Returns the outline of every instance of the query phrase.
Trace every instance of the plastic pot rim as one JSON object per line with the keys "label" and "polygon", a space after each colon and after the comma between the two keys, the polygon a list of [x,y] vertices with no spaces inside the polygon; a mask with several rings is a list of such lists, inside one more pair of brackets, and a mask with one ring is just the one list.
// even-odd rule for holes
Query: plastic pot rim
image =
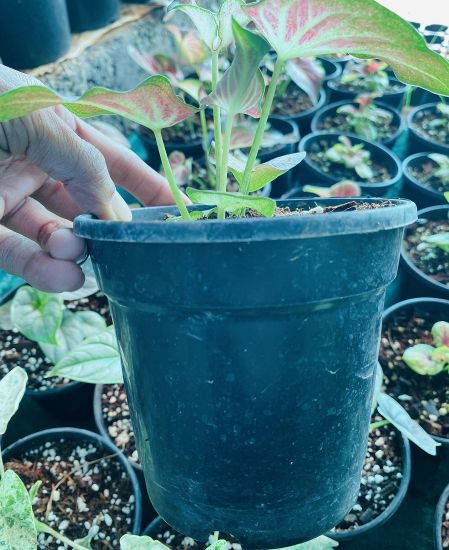
{"label": "plastic pot rim", "polygon": [[438,500],[435,512],[435,522],[434,529],[435,541],[435,545],[437,550],[443,550],[442,541],[442,524],[447,502],[449,501],[449,483],[444,489]]}
{"label": "plastic pot rim", "polygon": [[438,102],[431,102],[416,106],[408,113],[406,122],[409,132],[411,132],[415,138],[421,141],[426,142],[440,150],[444,150],[447,152],[444,154],[449,154],[449,145],[444,144],[436,141],[416,131],[413,126],[414,122],[414,118],[417,113],[422,110],[436,108]]}
{"label": "plastic pot rim", "polygon": [[[436,200],[440,200],[444,201],[444,195],[424,185],[408,171],[410,164],[416,159],[428,157],[433,152],[420,152],[411,155],[405,158],[402,163],[402,167],[404,175],[415,185],[422,191],[427,193]],[[429,160],[433,162],[431,158]],[[441,206],[444,206],[443,202]]]}
{"label": "plastic pot rim", "polygon": [[[380,101],[383,97],[404,94],[407,89],[408,89],[408,85],[402,82],[394,76],[389,76],[389,81],[395,84],[400,84],[403,88],[400,90],[383,92],[382,96],[378,96]],[[364,91],[356,92],[352,92],[339,88],[335,85],[336,81],[331,80],[328,84],[331,89],[336,92],[351,94],[355,97],[361,93]]]}

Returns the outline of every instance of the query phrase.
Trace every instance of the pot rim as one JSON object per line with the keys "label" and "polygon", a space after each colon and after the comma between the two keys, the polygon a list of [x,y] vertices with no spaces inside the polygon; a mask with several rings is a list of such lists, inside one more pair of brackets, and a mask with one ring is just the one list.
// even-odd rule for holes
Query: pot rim
{"label": "pot rim", "polygon": [[[326,236],[335,236],[370,233],[401,228],[415,221],[417,213],[415,204],[411,201],[403,199],[391,199],[392,207],[362,210],[357,212],[342,212],[326,215],[289,216],[274,218],[240,218],[228,220],[213,220],[181,222],[166,222],[163,217],[167,214],[178,215],[178,207],[150,207],[133,210],[135,220],[127,222],[98,220],[91,215],[83,215],[76,218],[74,223],[75,235],[91,240],[115,242],[173,244],[202,243],[206,244],[266,241],[293,240],[303,238],[320,238]],[[293,208],[335,205],[347,203],[348,198],[319,199],[298,199],[286,201],[277,201],[277,206]],[[356,198],[351,201],[371,203],[386,202],[384,198]],[[202,205],[189,206],[190,211],[210,209],[210,207]]]}
{"label": "pot rim", "polygon": [[446,506],[449,499],[449,483],[444,489],[442,493],[439,498],[436,508],[435,513],[435,523],[434,527],[435,543],[437,550],[443,550],[442,541],[442,521]]}
{"label": "pot rim", "polygon": [[434,140],[416,131],[416,130],[413,126],[414,122],[414,118],[417,113],[422,110],[429,109],[435,109],[439,102],[429,102],[415,107],[408,113],[406,122],[409,131],[419,140],[427,143],[436,147],[440,151],[444,151],[447,155],[449,151],[449,145],[444,144]]}
{"label": "pot rim", "polygon": [[[405,158],[402,164],[403,172],[404,176],[408,178],[412,184],[417,186],[421,190],[429,194],[434,198],[438,200],[444,200],[443,193],[440,193],[431,188],[427,187],[424,185],[408,171],[410,165],[414,160],[427,157],[433,153],[430,151],[428,152],[422,152],[416,153]],[[431,158],[430,161],[434,162]],[[444,204],[440,205],[444,207]]]}
{"label": "pot rim", "polygon": [[80,440],[84,439],[88,440],[92,440],[101,445],[109,452],[116,456],[118,460],[130,479],[132,490],[135,497],[135,508],[132,529],[132,534],[139,534],[141,528],[142,512],[142,495],[136,474],[126,458],[121,451],[102,436],[94,432],[83,429],[71,427],[63,427],[59,428],[53,428],[35,432],[17,440],[2,451],[3,457],[23,446],[30,447],[30,443],[41,440],[45,442],[61,437],[68,439],[72,436],[73,439]]}
{"label": "pot rim", "polygon": [[[400,90],[385,92],[378,98],[380,99],[383,97],[389,97],[397,95],[401,95],[405,93],[406,89],[408,89],[408,85],[402,82],[394,76],[389,76],[389,81],[395,83],[393,84],[398,84],[402,85],[402,89]],[[335,85],[338,80],[331,80],[328,84],[331,89],[337,92],[346,93],[357,97],[358,93],[356,92],[352,92],[339,88]]]}

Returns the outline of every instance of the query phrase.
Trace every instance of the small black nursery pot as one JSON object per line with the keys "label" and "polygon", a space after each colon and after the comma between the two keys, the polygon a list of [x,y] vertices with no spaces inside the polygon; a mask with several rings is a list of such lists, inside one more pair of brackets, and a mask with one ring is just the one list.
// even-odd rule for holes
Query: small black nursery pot
{"label": "small black nursery pot", "polygon": [[118,19],[120,15],[120,0],[96,0],[93,2],[90,0],[66,0],[71,30],[76,33],[102,28],[112,23]]}
{"label": "small black nursery pot", "polygon": [[429,157],[429,153],[417,153],[406,158],[402,163],[404,182],[404,197],[409,199],[416,203],[418,208],[422,209],[426,207],[444,204],[445,200],[443,191],[439,192],[429,183],[424,183],[422,179],[426,174],[428,175],[439,165]]}
{"label": "small black nursery pot", "polygon": [[[436,550],[443,550],[447,547],[447,543],[449,540],[449,530],[442,524],[448,522],[446,517],[449,512],[449,506],[448,508],[449,498],[449,485],[447,485],[440,497],[438,501],[435,513],[435,526],[434,530],[435,542],[435,546]],[[153,522],[149,527],[155,523]]]}
{"label": "small black nursery pot", "polygon": [[[340,115],[336,112],[340,107],[353,103],[343,100],[338,102],[329,104],[322,107],[314,116],[311,123],[311,129],[312,133],[326,131],[339,133],[346,132],[354,133],[349,124],[346,123],[344,115]],[[390,105],[379,102],[375,102],[375,106],[385,110],[390,113],[392,117],[390,125],[391,131],[377,141],[388,147],[392,147],[405,128],[405,123],[399,111]],[[347,128],[341,125],[347,124]],[[354,102],[353,106],[358,106]]]}
{"label": "small black nursery pot", "polygon": [[449,232],[449,205],[440,205],[426,208],[418,212],[418,222],[407,229],[404,236],[404,241],[401,252],[400,270],[401,292],[401,298],[428,296],[449,299],[449,262],[447,253],[438,250],[426,252],[417,250],[418,245],[422,242],[422,238],[436,232]]}
{"label": "small black nursery pot", "polygon": [[65,0],[34,0],[30,1],[18,0],[2,0],[0,4],[0,58],[4,64],[15,69],[30,69],[56,60],[68,51],[71,39],[69,23],[66,4]]}
{"label": "small black nursery pot", "polygon": [[445,38],[443,34],[435,32],[424,32],[424,37],[427,43],[434,45],[432,44],[438,45],[443,43]]}
{"label": "small black nursery pot", "polygon": [[343,70],[342,64],[328,58],[323,57],[319,57],[318,60],[322,65],[325,71],[326,75],[324,79],[324,85],[327,89],[327,83],[332,80],[338,79],[341,75]]}
{"label": "small black nursery pot", "polygon": [[425,32],[438,33],[444,33],[448,30],[448,26],[445,24],[429,24],[424,27]]}
{"label": "small black nursery pot", "polygon": [[413,27],[419,30],[421,26],[421,23],[413,21],[408,21]]}
{"label": "small black nursery pot", "polygon": [[85,215],[75,221],[76,235],[86,238],[100,286],[109,298],[124,368],[124,378],[139,454],[151,502],[163,519],[178,531],[199,540],[206,540],[212,530],[231,534],[248,548],[280,548],[313,538],[337,524],[350,509],[358,493],[367,440],[385,287],[395,278],[404,227],[416,219],[415,205],[408,201],[393,201],[394,206],[356,211],[338,211],[347,200],[313,200],[277,202],[292,209],[332,205],[338,209],[332,214],[165,223],[165,215],[178,213],[175,206],[135,209],[132,222],[101,221]]}
{"label": "small black nursery pot", "polygon": [[[313,117],[315,113],[325,105],[326,101],[327,95],[324,89],[322,89],[317,103],[311,107],[305,110],[298,113],[286,114],[283,113],[278,110],[274,116],[279,119],[287,121],[292,122],[298,127],[300,135],[303,136],[310,132],[310,125]],[[328,82],[334,82],[332,80]]]}
{"label": "small black nursery pot", "polygon": [[[407,122],[409,130],[409,149],[410,153],[427,151],[438,152],[449,155],[449,126],[445,121],[444,116],[438,112],[437,103],[429,103],[415,107],[408,115]],[[441,118],[443,122],[437,127],[432,126],[433,121]]]}
{"label": "small black nursery pot", "polygon": [[[317,132],[304,137],[299,143],[299,151],[304,151],[308,154],[298,167],[298,181],[301,186],[318,182],[322,185],[329,186],[344,179],[354,179],[362,189],[362,193],[374,196],[383,196],[390,188],[401,180],[402,176],[401,164],[396,155],[381,144],[371,142],[352,134],[340,134],[329,132]],[[372,183],[364,183],[354,172],[351,176],[337,173],[334,166],[328,172],[324,172],[314,158],[314,154],[318,154],[337,143],[340,135],[346,135],[350,140],[352,145],[363,144],[365,150],[370,152],[373,165],[382,167],[390,174],[387,180]]]}
{"label": "small black nursery pot", "polygon": [[[379,98],[381,102],[386,103],[396,108],[400,107],[403,101],[407,88],[407,86],[394,77],[389,77],[390,86],[394,86],[394,90],[384,92]],[[363,90],[355,92],[346,90],[339,85],[340,79],[329,81],[328,85],[330,96],[329,101],[333,103],[335,102],[344,100],[349,101],[354,100],[356,96],[367,92]]]}

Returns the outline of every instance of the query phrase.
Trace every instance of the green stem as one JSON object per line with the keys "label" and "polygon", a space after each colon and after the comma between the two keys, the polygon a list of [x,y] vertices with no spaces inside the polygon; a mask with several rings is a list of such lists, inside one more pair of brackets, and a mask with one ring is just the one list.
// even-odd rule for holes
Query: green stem
{"label": "green stem", "polygon": [[0,447],[0,479],[2,478],[5,472],[2,456],[2,452]]}
{"label": "green stem", "polygon": [[209,153],[209,149],[208,134],[206,116],[204,109],[200,111],[200,118],[202,130],[202,145],[205,156],[206,169],[209,183],[211,188],[215,188],[210,162]]}
{"label": "green stem", "polygon": [[226,119],[224,138],[222,148],[222,163],[220,175],[220,179],[219,192],[226,192],[227,185],[228,165],[228,161],[232,130],[234,119],[234,115],[229,115]]}
{"label": "green stem", "polygon": [[37,531],[40,532],[46,533],[52,536],[56,539],[59,540],[70,547],[76,550],[85,550],[85,547],[80,545],[77,543],[72,541],[63,535],[59,533],[53,529],[49,526],[35,519],[35,523]]}
{"label": "green stem", "polygon": [[[215,187],[216,189],[220,180],[220,172],[222,164],[221,161],[222,141],[221,130],[221,114],[219,106],[213,106],[214,132],[215,149],[216,161],[216,173],[217,183]],[[212,52],[212,92],[215,91],[219,78],[219,71],[218,67],[219,55],[219,51]]]}
{"label": "green stem", "polygon": [[384,426],[392,423],[388,420],[382,420],[370,424],[369,427],[369,429],[370,431]]}
{"label": "green stem", "polygon": [[413,93],[415,91],[416,87],[412,86],[411,85],[407,91],[405,98],[405,102],[404,106],[407,108],[410,107]]}
{"label": "green stem", "polygon": [[254,139],[248,158],[246,165],[241,189],[241,193],[245,195],[249,193],[250,178],[262,141],[265,129],[275,95],[276,88],[279,77],[283,69],[284,61],[277,57],[272,76],[263,105],[262,111]]}
{"label": "green stem", "polygon": [[170,164],[162,137],[161,130],[154,130],[157,146],[160,156],[165,175],[167,179],[172,193],[182,218],[187,221],[191,221],[191,217],[183,200],[183,196],[176,183]]}

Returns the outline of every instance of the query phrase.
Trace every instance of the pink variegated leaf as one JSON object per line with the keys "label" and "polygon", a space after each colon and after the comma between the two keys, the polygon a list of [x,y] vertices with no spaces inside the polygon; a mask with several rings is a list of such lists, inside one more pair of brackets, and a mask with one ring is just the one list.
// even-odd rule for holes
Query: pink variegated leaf
{"label": "pink variegated leaf", "polygon": [[128,54],[138,65],[150,75],[164,74],[173,82],[184,79],[183,71],[178,67],[173,59],[163,54],[144,54],[138,51],[134,46],[130,45],[128,48]]}
{"label": "pink variegated leaf", "polygon": [[[182,186],[188,184],[190,181],[192,173],[192,167],[193,159],[185,157],[184,153],[177,151],[172,151],[169,156],[169,160],[172,171],[175,181],[178,186]],[[160,172],[164,177],[165,175],[163,168],[161,166]]]}
{"label": "pink variegated leaf", "polygon": [[167,12],[171,12],[175,10],[183,12],[189,17],[196,28],[202,40],[211,51],[216,51],[220,49],[221,45],[221,41],[218,30],[219,29],[218,16],[211,11],[198,5],[194,0],[175,0],[167,7]]}
{"label": "pink variegated leaf", "polygon": [[40,109],[59,105],[63,105],[75,114],[83,118],[100,115],[118,115],[154,130],[158,130],[172,126],[190,117],[199,110],[183,102],[174,92],[169,79],[164,76],[158,75],[148,78],[131,91],[119,92],[100,87],[93,88],[77,99],[66,98],[43,86],[27,86],[14,89],[0,95],[0,122],[23,116]]}
{"label": "pink variegated leaf", "polygon": [[201,64],[208,58],[209,53],[206,45],[197,35],[194,31],[183,32],[175,25],[166,25],[166,29],[172,34],[178,50],[179,63],[183,65],[194,66]]}
{"label": "pink variegated leaf", "polygon": [[320,92],[323,81],[325,77],[325,71],[318,61],[310,57],[308,58],[299,58],[287,61],[286,66],[287,73],[290,78],[300,89],[304,91],[315,105],[318,101]]}
{"label": "pink variegated leaf", "polygon": [[244,28],[234,19],[232,23],[236,47],[236,51],[233,61],[219,82],[213,93],[206,97],[202,102],[206,105],[214,105],[218,106],[231,116],[241,113],[246,113],[254,117],[260,116],[260,105],[265,89],[265,82],[259,67],[260,61],[269,50],[269,46],[263,38]]}
{"label": "pink variegated leaf", "polygon": [[259,2],[248,4],[242,8],[252,20],[261,34],[266,38],[278,55],[284,61],[298,57],[348,53],[357,56],[381,59],[390,65],[401,81],[427,89],[437,94],[449,95],[449,63],[442,57],[429,49],[423,37],[409,24],[397,15],[373,0],[260,0]]}
{"label": "pink variegated leaf", "polygon": [[442,346],[449,347],[449,322],[443,321],[439,321],[434,324],[432,328],[432,335],[435,345],[438,347]]}
{"label": "pink variegated leaf", "polygon": [[232,44],[234,40],[232,28],[232,19],[236,20],[243,28],[249,23],[250,19],[248,15],[241,9],[244,4],[241,0],[223,0],[218,13],[218,31],[221,41],[220,48],[225,48]]}
{"label": "pink variegated leaf", "polygon": [[[251,119],[244,119],[234,126],[233,128],[230,146],[230,150],[251,148],[257,127],[257,122]],[[262,140],[262,147],[265,148],[273,147],[281,144],[283,145],[297,143],[299,139],[298,133],[293,132],[289,134],[283,134],[278,130],[267,125]]]}
{"label": "pink variegated leaf", "polygon": [[314,194],[324,198],[331,197],[357,197],[361,195],[361,191],[360,187],[356,183],[349,180],[345,180],[328,187],[324,187],[311,185],[307,185],[303,186],[303,192],[308,193]]}

